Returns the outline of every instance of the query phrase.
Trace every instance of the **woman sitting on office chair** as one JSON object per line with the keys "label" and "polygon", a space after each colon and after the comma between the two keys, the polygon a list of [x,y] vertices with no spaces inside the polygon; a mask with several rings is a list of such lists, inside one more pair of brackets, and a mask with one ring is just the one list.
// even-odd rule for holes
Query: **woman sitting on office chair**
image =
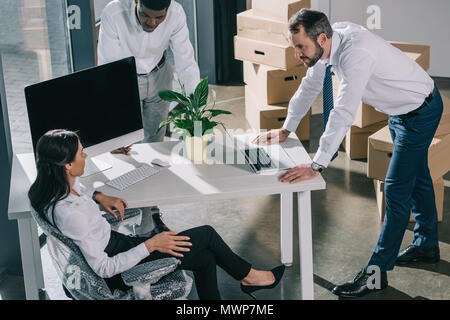
{"label": "woman sitting on office chair", "polygon": [[126,236],[111,230],[110,225],[102,215],[97,202],[112,214],[116,215],[112,209],[116,209],[122,217],[127,204],[125,200],[107,196],[84,187],[78,181],[84,170],[86,156],[76,133],[65,130],[54,130],[48,132],[39,139],[36,149],[37,155],[37,177],[28,194],[32,207],[45,219],[78,245],[87,262],[100,277],[104,278],[110,289],[128,290],[121,277],[121,273],[141,263],[173,256],[181,260],[180,269],[193,271],[197,290],[200,299],[220,299],[217,281],[216,264],[222,268],[237,280],[241,281],[241,290],[253,297],[252,291],[273,288],[279,283],[284,271],[284,264],[269,271],[256,270],[246,261],[234,253],[211,226],[202,226],[178,233],[171,231],[160,233],[149,238]]}

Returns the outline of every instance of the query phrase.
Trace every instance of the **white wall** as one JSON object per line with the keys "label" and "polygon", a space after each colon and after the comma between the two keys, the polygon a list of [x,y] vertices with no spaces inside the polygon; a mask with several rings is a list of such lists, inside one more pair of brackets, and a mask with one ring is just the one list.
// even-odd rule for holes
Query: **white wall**
{"label": "white wall", "polygon": [[328,13],[331,23],[339,21],[350,21],[368,27],[367,22],[368,18],[373,15],[367,13],[368,6],[377,5],[380,10],[380,18],[381,28],[370,30],[387,40],[398,41],[430,45],[431,49],[430,64],[429,74],[433,76],[446,77],[450,77],[450,21],[449,17],[450,11],[450,0],[377,0],[312,0],[312,8]]}

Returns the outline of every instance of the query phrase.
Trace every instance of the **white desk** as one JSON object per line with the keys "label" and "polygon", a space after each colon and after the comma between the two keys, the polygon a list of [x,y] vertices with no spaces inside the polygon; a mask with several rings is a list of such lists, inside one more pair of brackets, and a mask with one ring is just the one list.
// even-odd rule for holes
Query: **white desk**
{"label": "white desk", "polygon": [[[275,194],[281,194],[281,262],[288,266],[292,265],[293,259],[293,193],[298,192],[300,269],[302,294],[302,299],[313,299],[313,268],[310,191],[325,189],[325,182],[320,175],[314,179],[295,184],[282,183],[277,180],[280,174],[264,175],[253,174],[247,165],[230,164],[197,165],[172,154],[172,150],[179,148],[180,141],[134,145],[131,156],[104,154],[97,157],[113,165],[112,169],[81,179],[84,185],[93,187],[109,195],[125,198],[131,208],[136,207],[226,199]],[[19,155],[14,159],[9,212],[9,219],[18,219],[27,299],[37,299],[37,289],[43,287],[42,267],[39,253],[36,226],[29,213],[26,196],[29,186],[35,175],[33,155]],[[143,163],[149,164],[154,157],[173,163],[169,168],[161,168],[159,173],[121,192],[103,184]],[[312,162],[296,135],[292,134],[282,145],[296,164]]]}

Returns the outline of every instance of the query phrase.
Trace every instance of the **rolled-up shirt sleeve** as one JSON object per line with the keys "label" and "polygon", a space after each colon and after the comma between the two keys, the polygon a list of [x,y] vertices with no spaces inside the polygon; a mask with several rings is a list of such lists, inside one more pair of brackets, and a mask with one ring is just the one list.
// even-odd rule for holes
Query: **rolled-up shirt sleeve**
{"label": "rolled-up shirt sleeve", "polygon": [[301,84],[289,103],[287,116],[283,126],[283,128],[291,132],[295,132],[301,120],[306,114],[322,89],[325,70],[325,65],[322,63],[317,63],[314,67],[308,68],[307,74],[302,80]]}
{"label": "rolled-up shirt sleeve", "polygon": [[332,157],[337,150],[347,132],[354,121],[364,91],[373,71],[375,59],[368,50],[361,48],[355,48],[346,54],[341,56],[340,70],[342,70],[342,76],[337,97],[334,102],[334,107],[330,114],[326,128],[320,139],[319,148],[313,160],[315,162],[325,167],[327,167]]}
{"label": "rolled-up shirt sleeve", "polygon": [[169,45],[174,55],[175,65],[175,69],[182,84],[184,84],[187,94],[190,94],[194,92],[196,87],[200,81],[200,73],[199,68],[195,60],[194,50],[189,38],[189,31],[186,22],[186,16],[183,10],[180,10],[177,26],[175,28],[170,39]]}

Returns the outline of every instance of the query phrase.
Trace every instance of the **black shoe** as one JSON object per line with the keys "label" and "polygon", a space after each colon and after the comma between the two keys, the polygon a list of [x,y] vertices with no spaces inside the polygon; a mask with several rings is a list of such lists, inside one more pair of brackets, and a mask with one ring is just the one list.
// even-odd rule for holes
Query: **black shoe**
{"label": "black shoe", "polygon": [[[371,277],[374,273],[367,273],[367,267],[359,272],[353,280],[348,282],[344,284],[333,288],[332,293],[341,297],[351,298],[360,297],[372,292],[379,291],[385,289],[388,285],[387,274],[385,271],[381,271],[380,288],[372,287],[376,285],[376,282],[374,283]],[[369,288],[368,284],[372,285]]]}
{"label": "black shoe", "polygon": [[439,247],[433,248],[425,248],[417,247],[410,244],[406,249],[400,252],[396,261],[396,265],[406,265],[412,262],[415,262],[436,263],[440,261],[440,254]]}
{"label": "black shoe", "polygon": [[150,238],[157,234],[162,233],[160,232],[170,231],[170,230],[164,223],[161,218],[161,214],[157,213],[153,214],[152,215],[152,219],[154,223],[154,228],[151,232]]}
{"label": "black shoe", "polygon": [[241,282],[241,290],[245,293],[252,297],[253,299],[257,298],[253,295],[253,291],[254,292],[261,289],[271,289],[277,286],[281,279],[284,273],[285,269],[285,265],[281,265],[271,270],[275,278],[275,280],[273,284],[265,286],[259,286],[243,285]]}

